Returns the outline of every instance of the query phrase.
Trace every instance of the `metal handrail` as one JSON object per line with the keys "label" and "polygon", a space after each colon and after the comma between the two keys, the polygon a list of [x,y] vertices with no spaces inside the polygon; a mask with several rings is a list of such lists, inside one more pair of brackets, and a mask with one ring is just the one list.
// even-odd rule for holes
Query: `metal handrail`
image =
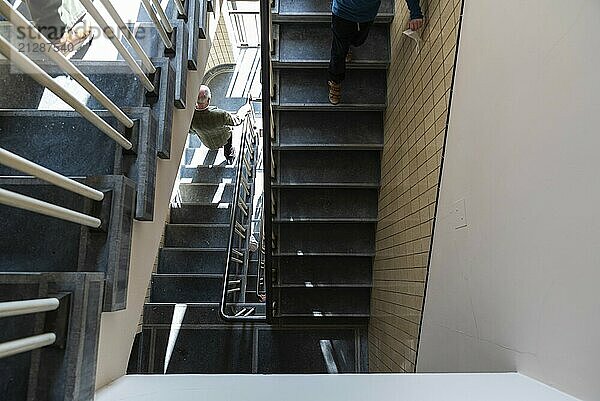
{"label": "metal handrail", "polygon": [[0,36],[0,52],[8,59],[15,63],[17,67],[27,74],[38,83],[47,88],[59,97],[80,114],[125,149],[129,150],[133,148],[133,144],[85,105],[62,87],[47,73],[30,59],[19,51],[2,36]]}
{"label": "metal handrail", "polygon": [[[222,294],[219,312],[222,319],[226,321],[264,321],[267,316],[251,315],[255,313],[255,309],[251,308],[242,313],[239,311],[233,315],[229,315],[226,311],[227,299],[228,295],[240,292],[244,303],[244,295],[242,291],[245,279],[235,279],[237,285],[239,280],[239,287],[235,288],[229,288],[231,282],[229,279],[232,262],[243,265],[244,272],[247,272],[249,257],[250,230],[246,228],[244,238],[245,246],[244,258],[242,262],[239,258],[241,252],[234,249],[234,238],[239,230],[240,223],[236,221],[236,217],[239,206],[239,202],[233,201],[230,219],[230,225],[229,240],[227,252]],[[253,168],[249,172],[243,159],[249,145],[256,149],[258,145],[256,138],[257,134],[254,125],[254,115],[252,111],[245,121],[244,128],[240,144],[239,158],[237,163],[236,184],[234,195],[234,200],[238,199],[242,186],[243,172],[245,168],[249,175],[253,173]],[[249,134],[253,135],[253,139],[250,144],[246,138]],[[251,225],[252,219],[248,212],[245,217]],[[253,197],[253,191],[246,196]],[[253,151],[251,147],[247,150]],[[231,256],[235,253],[237,257]]]}
{"label": "metal handrail", "polygon": [[55,48],[47,38],[17,10],[13,8],[7,0],[0,0],[0,13],[18,29],[20,28],[28,30],[33,35],[29,35],[30,39],[44,49],[49,49],[48,54],[49,58],[58,65],[61,69],[72,77],[76,81],[124,125],[128,128],[134,127],[134,122],[117,106],[98,88],[70,61],[59,51]]}
{"label": "metal handrail", "polygon": [[273,238],[272,223],[274,203],[271,182],[271,173],[274,169],[272,154],[273,127],[272,108],[271,99],[273,95],[272,65],[271,61],[272,49],[272,29],[271,0],[260,0],[261,26],[261,52],[262,98],[263,144],[263,167],[264,185],[263,214],[265,243],[264,264],[266,295],[266,312],[267,320],[272,318],[276,309],[273,298],[272,283],[273,270],[272,261]]}
{"label": "metal handrail", "polygon": [[0,147],[0,164],[22,172],[40,179],[46,182],[50,183],[74,193],[78,194],[96,201],[102,201],[104,198],[104,193],[46,168],[8,151]]}
{"label": "metal handrail", "polygon": [[0,204],[25,210],[79,224],[94,228],[101,227],[101,220],[97,218],[69,209],[46,202],[17,193],[0,188]]}
{"label": "metal handrail", "polygon": [[153,84],[124,45],[115,34],[114,30],[110,27],[105,19],[93,3],[92,0],[79,0],[84,7],[91,16],[99,25],[105,34],[113,44],[119,53],[127,63],[133,72],[140,80],[148,92],[154,92],[155,88]]}
{"label": "metal handrail", "polygon": [[0,302],[0,318],[25,315],[56,310],[59,306],[59,300],[56,298],[47,298],[43,299],[38,299],[18,301]]}
{"label": "metal handrail", "polygon": [[154,6],[158,15],[159,16],[164,28],[169,34],[173,32],[173,27],[161,5],[159,0],[152,0]]}
{"label": "metal handrail", "polygon": [[110,0],[100,0],[104,7],[115,22],[123,35],[140,58],[143,66],[149,74],[156,73],[156,68],[132,32],[123,20],[112,4]]}
{"label": "metal handrail", "polygon": [[174,0],[174,2],[179,14],[181,15],[185,15],[186,13],[186,11],[182,0]]}
{"label": "metal handrail", "polygon": [[[58,309],[60,303],[57,298],[46,298],[42,299],[38,299],[18,301],[0,302],[0,318],[12,317],[51,311]],[[0,344],[0,359],[19,354],[54,344],[56,341],[56,335],[53,333],[46,333],[44,334],[28,337],[6,342]]]}
{"label": "metal handrail", "polygon": [[162,41],[163,41],[165,48],[169,49],[173,49],[173,43],[170,38],[169,34],[159,19],[152,5],[149,0],[142,0],[143,5],[155,26]]}
{"label": "metal handrail", "polygon": [[50,345],[54,344],[56,341],[56,335],[52,333],[43,334],[29,337],[2,343],[0,343],[0,359],[30,351]]}

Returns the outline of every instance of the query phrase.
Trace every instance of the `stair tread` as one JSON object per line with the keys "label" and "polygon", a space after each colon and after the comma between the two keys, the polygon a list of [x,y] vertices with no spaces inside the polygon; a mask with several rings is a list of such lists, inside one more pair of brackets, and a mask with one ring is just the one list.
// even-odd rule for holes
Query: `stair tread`
{"label": "stair tread", "polygon": [[325,187],[338,188],[379,188],[381,184],[365,183],[351,183],[329,182],[327,183],[321,182],[317,183],[273,183],[272,186],[274,188],[291,188],[295,187],[312,188],[321,188]]}
{"label": "stair tread", "polygon": [[218,228],[229,227],[229,224],[223,223],[167,223],[167,226],[174,227],[197,227],[214,228]]}
{"label": "stair tread", "polygon": [[306,284],[273,284],[273,287],[278,288],[304,288],[308,289],[313,288],[371,288],[373,284],[367,283],[356,284],[342,283],[312,283]]}
{"label": "stair tread", "polygon": [[222,252],[227,250],[227,248],[221,248],[217,247],[209,248],[187,247],[162,247],[161,250],[166,251],[190,252]]}
{"label": "stair tread", "polygon": [[347,253],[325,252],[306,252],[298,254],[297,252],[273,252],[273,257],[294,257],[317,256],[323,256],[346,257],[374,257],[376,252],[370,253]]}
{"label": "stair tread", "polygon": [[[312,59],[297,59],[293,60],[279,59],[275,59],[272,64],[274,69],[314,68],[325,69],[329,64],[329,60],[323,59],[316,60]],[[354,69],[380,69],[387,70],[390,65],[390,61],[376,61],[362,60],[349,63],[346,68],[349,70]]]}
{"label": "stair tread", "polygon": [[351,217],[347,218],[340,217],[334,218],[325,218],[321,217],[317,218],[307,217],[301,217],[299,218],[276,218],[272,220],[276,223],[346,223],[344,222],[353,223],[377,223],[379,219],[375,218],[355,218]]}
{"label": "stair tread", "polygon": [[283,151],[306,150],[334,150],[339,149],[362,150],[382,150],[384,146],[383,144],[375,144],[353,143],[340,143],[330,144],[305,143],[301,144],[277,144],[272,146],[273,150]]}
{"label": "stair tread", "polygon": [[337,105],[333,105],[329,103],[273,103],[273,110],[298,110],[309,111],[306,109],[315,110],[323,110],[332,111],[337,110],[342,111],[346,110],[359,111],[384,111],[386,108],[386,104],[382,103],[356,104],[349,104],[341,103]]}

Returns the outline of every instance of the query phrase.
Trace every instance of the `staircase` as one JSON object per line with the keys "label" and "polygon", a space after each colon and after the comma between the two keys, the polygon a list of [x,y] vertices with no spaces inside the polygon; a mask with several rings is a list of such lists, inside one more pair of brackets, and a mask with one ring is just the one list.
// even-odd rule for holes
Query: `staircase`
{"label": "staircase", "polygon": [[274,140],[272,144],[274,174],[271,186],[275,211],[272,228],[274,237],[270,300],[271,317],[274,321],[287,322],[310,320],[315,322],[342,321],[366,322],[369,317],[371,274],[374,253],[381,152],[383,147],[383,121],[386,104],[386,74],[389,61],[389,25],[393,16],[393,1],[384,0],[367,42],[361,47],[353,50],[353,61],[348,64],[347,77],[342,86],[342,104],[335,106],[328,104],[327,71],[331,42],[331,1],[317,0],[276,0],[273,12],[273,42],[272,59],[274,94],[272,104]]}
{"label": "staircase", "polygon": [[[54,207],[65,208],[92,224],[79,224],[15,207],[0,204],[0,341],[3,345],[0,358],[0,399],[14,401],[86,401],[94,399],[101,312],[121,311],[126,309],[133,227],[136,221],[152,221],[154,217],[158,160],[171,158],[172,130],[175,108],[185,108],[188,72],[198,67],[199,38],[206,33],[207,1],[189,0],[185,2],[185,15],[179,15],[172,0],[164,10],[174,28],[171,49],[166,48],[148,14],[140,4],[111,2],[118,10],[135,8],[133,31],[157,71],[147,76],[156,89],[150,92],[121,56],[114,56],[112,44],[105,38],[96,39],[73,57],[72,64],[134,124],[131,128],[115,111],[106,107],[56,64],[37,54],[36,64],[75,99],[91,110],[86,116],[73,110],[58,96],[3,58],[0,62],[0,147],[4,150],[0,162],[0,190],[46,202]],[[6,166],[6,151],[26,159],[100,193],[102,200],[91,199]],[[13,351],[23,339],[38,339],[34,348],[21,348],[17,354],[6,353],[7,343]],[[47,305],[41,309],[27,307],[14,313],[15,301],[43,302]],[[127,150],[104,134],[111,129],[134,146]],[[12,23],[0,17],[0,34],[7,38]],[[94,114],[109,125],[103,130],[92,122]],[[1,13],[8,18],[11,5],[2,0]],[[110,57],[96,49],[109,45]],[[24,2],[16,2],[20,11],[27,14]],[[42,336],[49,342],[39,343]],[[93,221],[99,221],[99,227],[93,226]]]}
{"label": "staircase", "polygon": [[[156,272],[153,276],[149,301],[144,308],[142,331],[136,338],[128,369],[128,374],[225,374],[248,373],[346,373],[366,371],[366,326],[353,324],[335,324],[324,326],[309,324],[274,326],[264,322],[226,321],[219,314],[231,224],[231,209],[236,186],[236,173],[238,166],[225,166],[222,154],[208,151],[195,135],[190,135],[185,153],[185,160],[180,173],[179,204],[172,206],[170,220],[165,229],[164,246],[161,250]],[[258,251],[250,255],[250,261],[243,306],[229,303],[226,308],[232,315],[253,309],[252,315],[265,316],[265,305],[257,296]],[[240,99],[224,97],[232,71],[224,68],[215,78],[210,73],[214,104],[230,106],[230,112],[240,104]],[[239,150],[240,137],[239,129],[234,135],[234,146]]]}

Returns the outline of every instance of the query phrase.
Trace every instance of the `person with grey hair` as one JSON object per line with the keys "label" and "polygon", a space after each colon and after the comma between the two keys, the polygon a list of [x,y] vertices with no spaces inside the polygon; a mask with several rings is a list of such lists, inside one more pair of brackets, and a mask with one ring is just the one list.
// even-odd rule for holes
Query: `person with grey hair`
{"label": "person with grey hair", "polygon": [[249,105],[244,106],[239,110],[237,116],[226,111],[210,105],[211,97],[211,92],[208,86],[202,85],[199,91],[190,130],[197,135],[205,146],[212,150],[217,150],[223,147],[225,157],[228,164],[233,164],[235,159],[235,149],[232,145],[232,126],[236,126],[241,125],[245,117],[250,111]]}

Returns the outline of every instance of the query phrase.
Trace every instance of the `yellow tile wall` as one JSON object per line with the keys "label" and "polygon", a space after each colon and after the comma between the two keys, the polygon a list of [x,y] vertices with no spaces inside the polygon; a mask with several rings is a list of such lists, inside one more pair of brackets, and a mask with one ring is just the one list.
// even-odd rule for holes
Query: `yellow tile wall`
{"label": "yellow tile wall", "polygon": [[428,261],[443,145],[452,80],[462,0],[421,0],[428,24],[422,29],[423,47],[417,52],[414,42],[401,33],[407,29],[408,11],[404,0],[396,0],[396,15],[391,28],[391,64],[388,76],[388,106],[385,118],[385,128],[379,201],[379,219],[377,231],[369,332],[369,364],[371,372],[414,372]]}
{"label": "yellow tile wall", "polygon": [[235,63],[235,59],[233,53],[230,40],[224,20],[222,15],[221,15],[212,45],[209,54],[206,70],[206,72],[210,71],[213,67],[224,64],[230,64]]}

